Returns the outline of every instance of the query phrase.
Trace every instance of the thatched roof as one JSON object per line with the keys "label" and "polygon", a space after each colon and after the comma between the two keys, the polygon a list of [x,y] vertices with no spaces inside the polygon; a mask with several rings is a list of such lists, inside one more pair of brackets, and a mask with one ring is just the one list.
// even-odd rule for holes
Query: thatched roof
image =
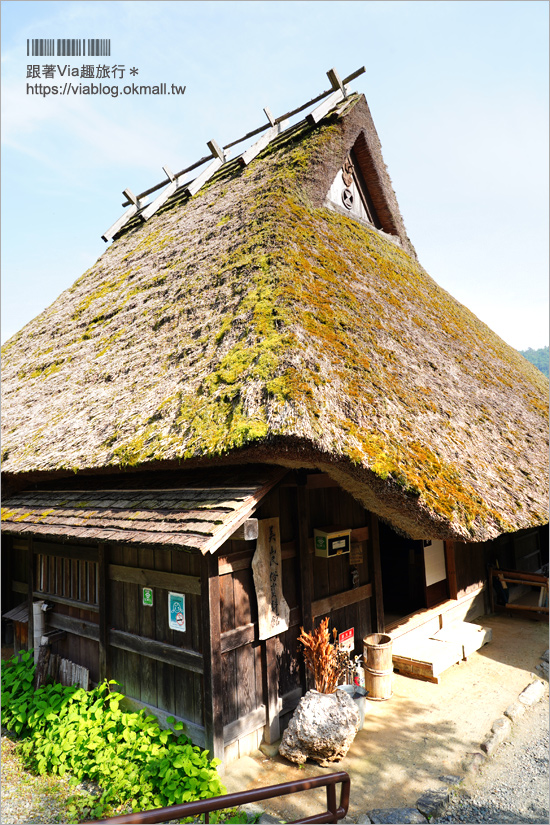
{"label": "thatched roof", "polygon": [[[214,179],[192,199],[178,193],[145,224],[137,218],[78,281],[4,346],[4,472],[19,485],[39,484],[53,473],[95,472],[254,461],[325,470],[374,512],[413,537],[482,539],[547,521],[547,379],[438,285],[422,270],[406,234],[366,102],[355,96],[315,128],[303,122],[281,136],[244,170],[235,162],[224,165]],[[353,146],[383,231],[374,230],[324,205],[326,194]]]}

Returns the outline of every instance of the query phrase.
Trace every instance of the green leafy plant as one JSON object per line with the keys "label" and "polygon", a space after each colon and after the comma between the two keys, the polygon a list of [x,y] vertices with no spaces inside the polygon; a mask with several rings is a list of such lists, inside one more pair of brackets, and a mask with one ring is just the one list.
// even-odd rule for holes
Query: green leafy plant
{"label": "green leafy plant", "polygon": [[34,666],[33,655],[31,651],[2,663],[2,724],[22,738],[21,751],[28,767],[40,774],[70,774],[74,785],[85,779],[96,782],[102,791],[96,798],[91,794],[72,797],[70,813],[76,820],[104,816],[123,808],[138,811],[218,796],[226,792],[216,770],[219,760],[208,760],[208,751],[202,751],[181,733],[182,725],[168,716],[176,731],[162,729],[154,716],[141,712],[125,712],[119,707],[123,696],[114,689],[116,682],[104,682],[92,690],[48,684],[33,690]]}

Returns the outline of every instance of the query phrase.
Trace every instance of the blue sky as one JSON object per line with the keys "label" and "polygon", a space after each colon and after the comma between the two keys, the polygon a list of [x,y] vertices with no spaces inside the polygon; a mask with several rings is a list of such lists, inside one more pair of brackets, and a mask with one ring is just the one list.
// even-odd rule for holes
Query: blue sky
{"label": "blue sky", "polygon": [[[207,153],[206,140],[226,144],[266,121],[261,108],[268,105],[276,117],[328,88],[325,71],[335,66],[343,77],[364,64],[367,72],[351,86],[366,95],[381,140],[383,152],[411,240],[429,274],[514,347],[523,349],[548,345],[548,4],[543,0],[497,0],[345,2],[330,1],[196,2],[149,0],[35,2],[31,0],[3,0],[2,6],[2,340],[7,340],[73,283],[106,249],[100,235],[122,214],[122,191],[126,186],[137,193],[163,179],[162,165],[178,171]],[[184,96],[41,96],[26,94],[27,83],[55,83],[61,80],[27,81],[27,64],[81,67],[85,63],[126,66],[118,85],[171,83],[187,86]],[[26,38],[111,38],[111,58],[27,58]],[[71,78],[75,84],[115,82]],[[131,67],[138,68],[138,77],[129,77]]]}

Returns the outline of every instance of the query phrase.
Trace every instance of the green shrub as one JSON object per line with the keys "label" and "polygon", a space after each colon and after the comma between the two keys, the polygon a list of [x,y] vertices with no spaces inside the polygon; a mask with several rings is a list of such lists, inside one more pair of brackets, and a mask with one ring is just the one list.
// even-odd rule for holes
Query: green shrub
{"label": "green shrub", "polygon": [[[73,815],[104,816],[123,806],[138,811],[218,796],[226,792],[215,769],[220,760],[208,760],[208,751],[202,751],[180,732],[183,724],[175,723],[176,732],[161,729],[155,717],[144,712],[125,712],[118,707],[123,695],[112,689],[116,682],[104,682],[91,691],[52,683],[33,690],[34,664],[32,650],[2,663],[2,724],[23,739],[21,749],[29,768],[39,773],[70,774],[75,785],[84,779],[95,781],[102,790],[100,797],[74,798]],[[173,716],[167,720],[174,724]]]}

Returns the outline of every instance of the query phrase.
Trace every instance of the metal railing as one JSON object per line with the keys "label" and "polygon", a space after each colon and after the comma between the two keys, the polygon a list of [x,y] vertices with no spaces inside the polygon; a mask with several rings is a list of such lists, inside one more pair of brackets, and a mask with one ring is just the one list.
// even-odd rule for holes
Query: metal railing
{"label": "metal railing", "polygon": [[[295,820],[294,823],[336,823],[345,817],[348,811],[350,792],[350,777],[345,771],[339,771],[331,774],[259,788],[254,790],[245,791],[148,811],[144,811],[87,823],[83,825],[141,825],[163,823],[177,819],[204,814],[204,823],[210,823],[209,813],[215,811],[292,794],[320,787],[327,787],[327,810],[319,814]],[[336,787],[341,783],[340,804],[336,805]]]}

